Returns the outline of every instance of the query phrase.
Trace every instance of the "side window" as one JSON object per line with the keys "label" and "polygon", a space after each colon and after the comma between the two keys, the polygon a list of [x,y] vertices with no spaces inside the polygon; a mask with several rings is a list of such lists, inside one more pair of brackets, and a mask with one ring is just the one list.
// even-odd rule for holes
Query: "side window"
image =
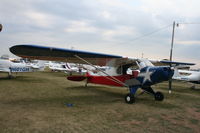
{"label": "side window", "polygon": [[128,67],[129,69],[130,67],[134,65],[132,64],[125,64],[127,65],[122,65],[117,68],[117,74],[127,74]]}
{"label": "side window", "polygon": [[117,69],[117,74],[122,74],[122,68],[123,70],[122,66],[119,66]]}

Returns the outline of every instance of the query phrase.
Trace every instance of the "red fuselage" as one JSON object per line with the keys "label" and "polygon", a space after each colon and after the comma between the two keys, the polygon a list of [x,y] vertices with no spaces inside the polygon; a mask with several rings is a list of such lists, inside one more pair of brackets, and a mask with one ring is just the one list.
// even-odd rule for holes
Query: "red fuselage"
{"label": "red fuselage", "polygon": [[[118,86],[121,87],[125,85],[121,84],[126,82],[125,81],[129,79],[134,78],[134,77],[135,76],[131,75],[125,74],[127,75],[112,76],[113,77],[107,76],[95,76],[91,75],[79,76],[68,76],[67,79],[73,81],[82,81],[86,79],[87,83],[101,84],[104,85]],[[116,79],[121,82],[123,82],[121,83],[116,82]]]}

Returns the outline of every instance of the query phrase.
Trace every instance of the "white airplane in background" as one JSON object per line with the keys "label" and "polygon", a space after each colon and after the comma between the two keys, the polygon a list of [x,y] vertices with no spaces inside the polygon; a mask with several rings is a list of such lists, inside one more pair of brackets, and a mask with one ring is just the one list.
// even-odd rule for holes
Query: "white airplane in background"
{"label": "white airplane in background", "polygon": [[57,71],[70,72],[79,72],[80,70],[77,66],[72,64],[61,62],[53,62],[49,61],[49,62],[45,64],[53,71]]}
{"label": "white airplane in background", "polygon": [[[176,80],[178,80],[190,82],[194,84],[200,84],[200,71],[185,70],[180,70],[182,69],[175,68],[173,77],[172,78]],[[195,88],[195,85],[193,85],[192,88]]]}
{"label": "white airplane in background", "polygon": [[36,60],[31,61],[30,63],[26,63],[29,68],[30,66],[33,70],[34,71],[44,71],[46,61]]}
{"label": "white airplane in background", "polygon": [[41,68],[40,64],[37,64],[39,67],[36,68],[31,65],[26,64],[23,60],[23,62],[14,60],[11,61],[11,60],[0,59],[0,72],[4,73],[8,73],[8,77],[10,78],[12,77],[12,73],[27,72],[33,72],[35,71],[42,70],[42,66]]}
{"label": "white airplane in background", "polygon": [[86,72],[90,72],[94,73],[94,74],[99,72],[100,71],[106,71],[107,69],[111,69],[107,66],[99,66],[95,65],[95,67],[93,67],[89,65],[83,64],[79,64],[79,66],[77,67],[81,68],[81,72],[86,73]]}

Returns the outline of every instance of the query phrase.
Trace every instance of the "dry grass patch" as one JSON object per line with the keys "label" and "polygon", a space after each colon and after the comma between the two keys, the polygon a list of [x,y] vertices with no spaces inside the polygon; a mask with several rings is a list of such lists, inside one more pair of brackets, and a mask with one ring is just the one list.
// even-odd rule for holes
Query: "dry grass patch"
{"label": "dry grass patch", "polygon": [[[145,94],[137,98],[135,104],[129,105],[124,102],[124,96],[127,92],[126,88],[121,88],[93,85],[89,85],[88,87],[84,87],[84,82],[77,83],[66,80],[66,75],[63,73],[38,72],[34,73],[25,73],[21,75],[19,74],[16,78],[9,80],[5,78],[0,78],[0,133],[19,133],[24,132],[29,133],[41,133],[45,132],[52,133],[68,133],[73,132],[77,133],[82,132],[118,132],[116,133],[133,132],[200,132],[200,91],[188,89],[188,85],[181,82],[173,82],[173,92],[170,96],[167,89],[167,82],[155,86],[154,89],[162,91],[165,95],[165,100],[162,102],[155,101],[151,96]],[[68,102],[69,103],[73,104],[73,107],[67,107]]]}

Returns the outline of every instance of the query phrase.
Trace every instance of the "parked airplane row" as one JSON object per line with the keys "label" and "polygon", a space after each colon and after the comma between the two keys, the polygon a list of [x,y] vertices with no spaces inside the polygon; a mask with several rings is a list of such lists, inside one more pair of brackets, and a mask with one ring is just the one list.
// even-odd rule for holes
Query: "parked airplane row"
{"label": "parked airplane row", "polygon": [[16,73],[31,72],[40,71],[44,71],[44,68],[47,67],[52,71],[61,71],[66,73],[77,72],[81,73],[80,72],[84,73],[87,71],[82,68],[76,66],[78,65],[74,64],[61,62],[53,62],[49,61],[49,62],[39,60],[35,60],[29,61],[28,62],[21,59],[13,59],[7,58],[9,59],[0,59],[0,72],[3,73],[8,73],[8,77],[10,78],[12,77],[12,73]]}

